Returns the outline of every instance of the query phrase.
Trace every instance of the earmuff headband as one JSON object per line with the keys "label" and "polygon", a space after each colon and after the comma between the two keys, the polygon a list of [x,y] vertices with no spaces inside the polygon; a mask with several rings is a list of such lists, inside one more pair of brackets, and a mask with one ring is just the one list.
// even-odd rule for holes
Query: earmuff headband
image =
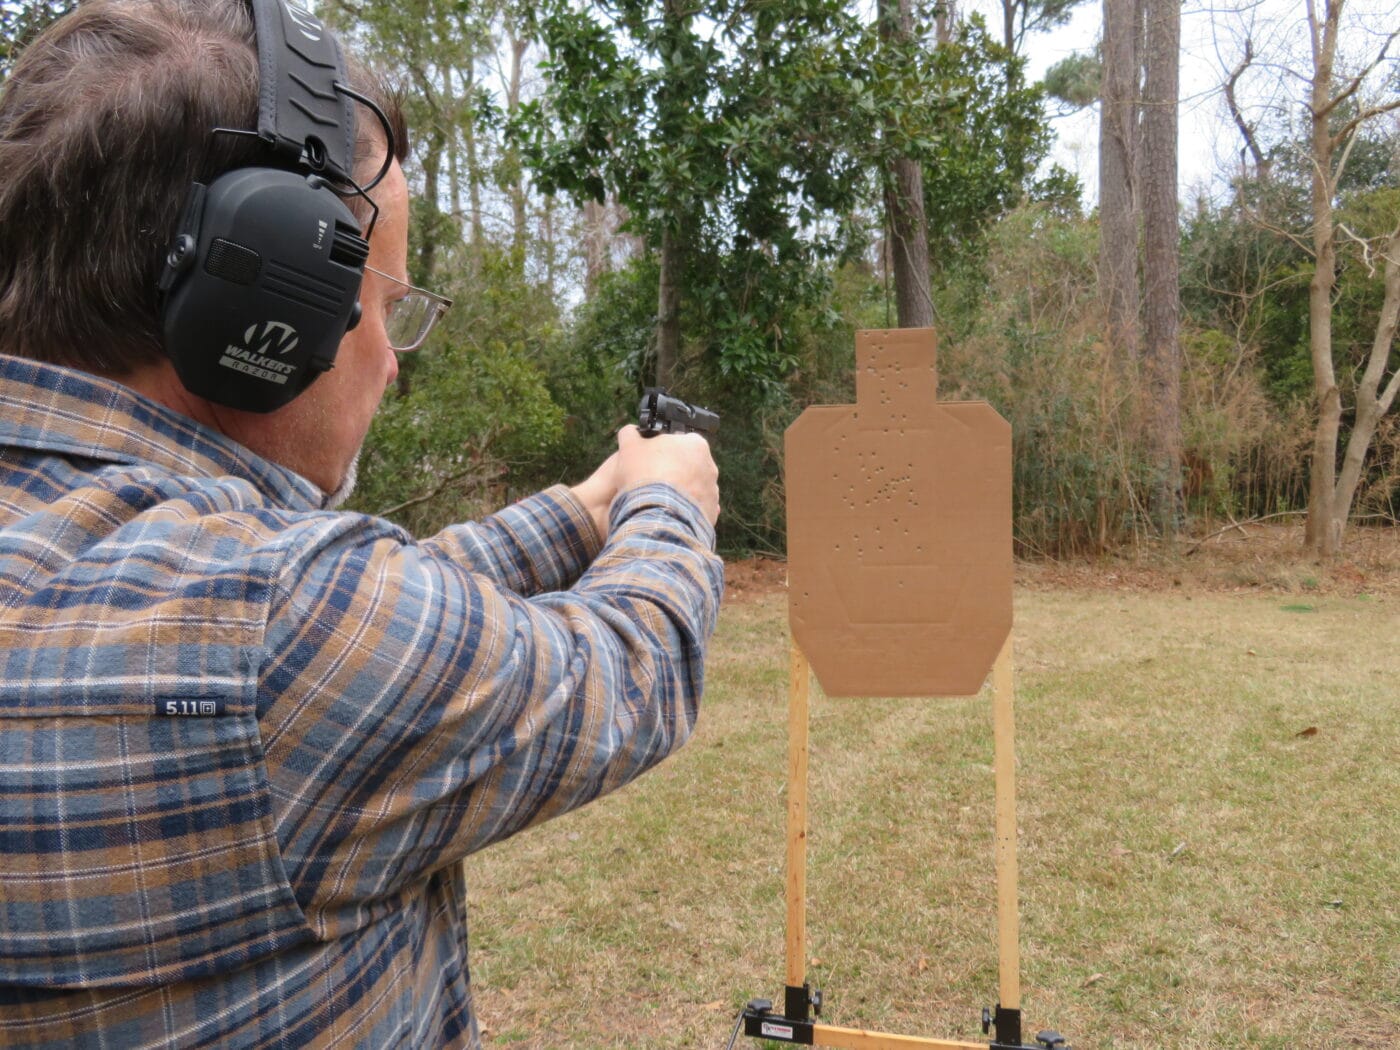
{"label": "earmuff headband", "polygon": [[257,39],[260,78],[258,132],[282,162],[321,174],[327,170],[347,181],[352,178],[355,141],[354,101],[336,88],[343,75],[343,59],[335,35],[307,10],[283,0],[251,0]]}

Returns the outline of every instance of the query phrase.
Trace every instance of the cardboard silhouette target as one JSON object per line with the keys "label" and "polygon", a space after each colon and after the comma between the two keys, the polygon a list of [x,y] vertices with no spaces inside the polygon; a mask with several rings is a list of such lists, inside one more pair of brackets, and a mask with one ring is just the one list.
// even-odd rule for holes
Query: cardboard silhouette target
{"label": "cardboard silhouette target", "polygon": [[931,329],[863,330],[856,335],[856,405],[808,407],[785,434],[790,626],[827,696],[965,696],[979,692],[1012,626],[1011,427],[985,402],[938,402],[935,339]]}
{"label": "cardboard silhouette target", "polygon": [[987,1043],[896,1035],[819,1023],[823,994],[808,983],[806,972],[806,866],[810,680],[814,673],[828,696],[961,696],[977,694],[991,674],[998,952],[998,1002],[983,1012],[983,1032],[996,1028],[991,1050],[1043,1050],[1066,1045],[1057,1032],[1040,1032],[1033,1048],[1021,1041],[1012,646],[1011,432],[1008,424],[986,402],[939,403],[933,331],[908,329],[857,332],[856,405],[808,408],[785,435],[791,664],[788,704],[785,981],[781,1013],[770,999],[751,999],[736,1024],[749,1038],[850,1050],[987,1050]]}

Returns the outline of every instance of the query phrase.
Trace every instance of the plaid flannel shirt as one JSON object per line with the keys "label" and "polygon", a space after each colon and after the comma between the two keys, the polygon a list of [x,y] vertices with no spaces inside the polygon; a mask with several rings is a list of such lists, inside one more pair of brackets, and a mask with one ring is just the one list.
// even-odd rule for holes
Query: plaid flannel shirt
{"label": "plaid flannel shirt", "polygon": [[420,543],[383,519],[322,510],[319,489],[217,434],[118,385],[73,371],[0,356],[0,983],[0,1044],[30,1047],[249,1046],[479,1046],[467,968],[462,857],[627,783],[681,743],[693,727],[723,579],[711,528],[695,505],[667,485],[639,486],[615,502],[606,546],[569,490],[554,487],[475,525],[456,525]]}

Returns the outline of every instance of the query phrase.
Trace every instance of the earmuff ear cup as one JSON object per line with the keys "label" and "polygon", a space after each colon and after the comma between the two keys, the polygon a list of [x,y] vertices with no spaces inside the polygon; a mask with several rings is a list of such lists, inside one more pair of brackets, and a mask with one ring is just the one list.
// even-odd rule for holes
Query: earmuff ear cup
{"label": "earmuff ear cup", "polygon": [[369,247],[349,207],[317,178],[272,168],[243,168],[224,174],[207,187],[196,187],[160,280],[164,347],[186,389],[220,405],[255,412],[269,412],[290,402],[334,363],[339,343],[357,316],[359,291]]}

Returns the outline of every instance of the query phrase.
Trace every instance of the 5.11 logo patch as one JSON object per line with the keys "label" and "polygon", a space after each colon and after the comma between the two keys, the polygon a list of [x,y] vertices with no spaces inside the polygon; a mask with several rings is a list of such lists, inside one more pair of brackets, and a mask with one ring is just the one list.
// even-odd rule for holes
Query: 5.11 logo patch
{"label": "5.11 logo patch", "polygon": [[163,699],[155,702],[155,710],[157,715],[184,717],[215,717],[225,714],[225,702],[220,700],[176,699]]}

